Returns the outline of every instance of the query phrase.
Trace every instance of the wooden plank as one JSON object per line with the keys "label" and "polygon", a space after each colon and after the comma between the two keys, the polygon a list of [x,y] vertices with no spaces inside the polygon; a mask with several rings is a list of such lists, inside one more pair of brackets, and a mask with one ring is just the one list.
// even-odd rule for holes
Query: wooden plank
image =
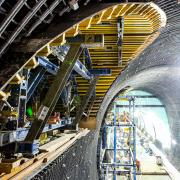
{"label": "wooden plank", "polygon": [[92,130],[96,129],[96,123],[97,125],[96,117],[87,117],[89,118],[80,121],[79,126],[81,128],[86,128]]}

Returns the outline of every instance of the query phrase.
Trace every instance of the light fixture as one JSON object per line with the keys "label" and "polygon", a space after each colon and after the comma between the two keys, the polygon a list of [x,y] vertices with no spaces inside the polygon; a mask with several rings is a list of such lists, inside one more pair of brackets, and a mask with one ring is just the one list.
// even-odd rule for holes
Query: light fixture
{"label": "light fixture", "polygon": [[177,143],[173,138],[172,141],[172,145],[176,145]]}
{"label": "light fixture", "polygon": [[70,8],[74,10],[77,10],[79,7],[77,0],[70,0],[69,3]]}

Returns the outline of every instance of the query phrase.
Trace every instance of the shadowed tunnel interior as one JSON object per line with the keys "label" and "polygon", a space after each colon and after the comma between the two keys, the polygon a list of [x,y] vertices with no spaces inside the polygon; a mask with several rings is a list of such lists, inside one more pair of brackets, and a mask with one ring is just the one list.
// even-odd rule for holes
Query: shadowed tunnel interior
{"label": "shadowed tunnel interior", "polygon": [[[104,96],[97,113],[96,120],[97,118],[97,126],[96,130],[92,130],[85,136],[80,139],[61,156],[57,157],[54,161],[32,178],[35,179],[60,179],[81,180],[87,179],[94,180],[99,178],[97,165],[98,157],[98,141],[101,124],[106,114],[107,109],[117,94],[127,87],[129,87],[134,90],[140,90],[148,92],[158,97],[165,106],[169,123],[171,139],[171,150],[167,157],[177,170],[180,171],[180,94],[179,96],[180,88],[180,4],[177,3],[177,0],[157,0],[152,1],[163,10],[167,17],[167,23],[165,27],[161,28],[159,37],[134,59],[130,62],[128,64],[124,70],[116,78]],[[85,7],[81,7],[77,12],[73,12],[71,16],[65,15],[66,22],[59,22],[60,20],[56,19],[51,22],[44,33],[41,27],[33,34],[30,37],[38,38],[42,40],[39,44],[35,44],[32,48],[31,52],[23,56],[23,53],[14,52],[15,46],[19,45],[20,49],[22,43],[28,43],[29,39],[25,37],[23,40],[12,45],[5,55],[3,55],[1,59],[1,63],[8,60],[13,62],[13,56],[20,56],[16,63],[18,64],[17,69],[38,49],[53,37],[79,21],[80,19],[90,15],[110,5],[110,1],[106,2],[101,2],[95,3],[91,2]],[[121,1],[111,1],[111,3],[121,3]],[[176,141],[176,145],[173,144],[172,141]],[[148,2],[138,0],[137,2]],[[4,73],[1,73],[1,77],[3,77]],[[15,73],[16,68],[12,69]],[[127,2],[136,2],[132,0]],[[75,19],[68,19],[72,17]],[[9,51],[11,54],[7,55]]]}

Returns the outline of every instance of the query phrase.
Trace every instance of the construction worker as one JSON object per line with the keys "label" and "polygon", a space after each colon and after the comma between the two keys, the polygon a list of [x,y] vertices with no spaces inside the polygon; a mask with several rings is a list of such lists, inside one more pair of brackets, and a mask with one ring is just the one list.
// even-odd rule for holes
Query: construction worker
{"label": "construction worker", "polygon": [[137,158],[136,161],[137,172],[140,172],[140,162]]}
{"label": "construction worker", "polygon": [[127,121],[128,123],[130,119],[129,114],[129,113],[124,111],[123,114],[123,122],[127,123]]}

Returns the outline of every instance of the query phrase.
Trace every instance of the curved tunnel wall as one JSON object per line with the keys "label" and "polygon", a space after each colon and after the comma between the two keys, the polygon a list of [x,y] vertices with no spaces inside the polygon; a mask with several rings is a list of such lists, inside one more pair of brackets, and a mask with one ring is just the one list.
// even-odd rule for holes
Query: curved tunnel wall
{"label": "curved tunnel wall", "polygon": [[101,107],[98,113],[97,117],[100,125],[102,120],[105,113],[106,109],[114,96],[122,89],[127,86],[129,86],[135,89],[141,89],[145,90],[154,94],[162,100],[163,104],[165,104],[170,126],[172,140],[174,140],[178,143],[175,145],[171,144],[171,153],[169,156],[170,161],[174,164],[177,169],[180,170],[180,132],[180,109],[180,99],[179,95],[180,89],[180,50],[180,23],[178,23],[180,20],[180,15],[178,18],[178,10],[180,14],[180,6],[175,2],[177,1],[166,1],[167,4],[171,2],[171,6],[164,9],[166,13],[168,18],[168,22],[167,27],[163,29],[159,38],[151,45],[137,58],[132,62],[129,65],[121,75],[115,81],[109,90],[104,99]]}
{"label": "curved tunnel wall", "polygon": [[82,138],[78,141],[71,147],[61,156],[60,156],[51,163],[44,169],[31,179],[36,180],[51,180],[49,179],[58,180],[94,180],[98,179],[97,169],[96,162],[96,149],[97,139],[95,139],[96,135],[95,131],[92,131],[86,136]]}

